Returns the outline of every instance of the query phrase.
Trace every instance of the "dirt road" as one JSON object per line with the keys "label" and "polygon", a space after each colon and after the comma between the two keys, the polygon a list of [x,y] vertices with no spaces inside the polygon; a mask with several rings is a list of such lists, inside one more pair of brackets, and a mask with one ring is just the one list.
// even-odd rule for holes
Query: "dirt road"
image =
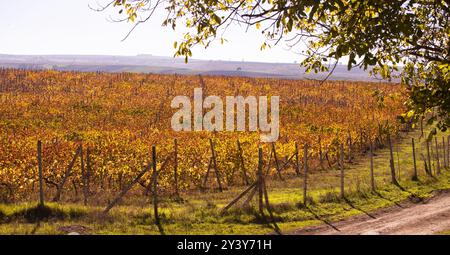
{"label": "dirt road", "polygon": [[298,230],[291,234],[329,235],[368,234],[376,235],[401,234],[407,235],[418,234],[422,235],[427,234],[436,234],[441,232],[450,230],[450,191],[441,192],[429,199],[417,203],[407,202],[375,212],[369,214],[371,215],[362,215],[326,225],[327,224]]}

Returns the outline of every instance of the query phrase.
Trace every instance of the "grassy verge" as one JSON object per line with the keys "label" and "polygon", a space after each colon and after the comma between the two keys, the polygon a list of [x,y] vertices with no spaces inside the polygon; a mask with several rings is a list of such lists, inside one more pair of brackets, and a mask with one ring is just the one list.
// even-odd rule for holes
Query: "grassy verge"
{"label": "grassy verge", "polygon": [[[301,191],[303,180],[295,176],[284,181],[268,180],[269,199],[273,207],[275,217],[282,231],[287,232],[304,227],[334,221],[361,214],[368,214],[372,211],[397,204],[402,201],[409,199],[415,200],[430,196],[434,190],[450,189],[450,173],[448,169],[441,168],[441,175],[426,176],[420,154],[427,154],[423,139],[416,141],[417,159],[419,181],[411,181],[413,165],[410,137],[419,137],[419,132],[414,132],[398,139],[394,149],[395,164],[401,188],[390,184],[389,163],[389,151],[385,149],[377,151],[374,161],[377,192],[370,191],[369,160],[367,155],[361,155],[351,164],[346,164],[345,172],[346,200],[339,199],[339,169],[312,172],[309,179],[310,187],[309,193],[312,203],[307,209],[298,202],[303,200]],[[38,210],[35,203],[26,203],[7,205],[0,205],[0,234],[61,234],[72,232],[91,234],[160,234],[160,230],[154,223],[150,201],[140,206],[118,206],[105,216],[100,213],[103,208],[95,206],[83,206],[79,204],[47,204],[47,208]],[[219,212],[229,201],[242,191],[245,187],[237,187],[221,192],[198,192],[184,196],[182,202],[167,200],[161,201],[161,210],[162,225],[165,234],[266,234],[274,231],[271,227],[263,223],[253,206],[244,208],[234,207],[223,215]],[[450,134],[439,134],[439,138]]]}

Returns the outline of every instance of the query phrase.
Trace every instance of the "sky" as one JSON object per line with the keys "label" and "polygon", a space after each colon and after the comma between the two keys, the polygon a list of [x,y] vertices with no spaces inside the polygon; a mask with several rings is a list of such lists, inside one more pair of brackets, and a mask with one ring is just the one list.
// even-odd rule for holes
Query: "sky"
{"label": "sky", "polygon": [[[131,56],[141,54],[149,54],[157,56],[174,56],[173,42],[181,38],[182,30],[174,32],[171,28],[161,27],[165,10],[160,9],[150,21],[140,25],[125,41],[121,41],[131,28],[131,23],[119,23],[108,20],[109,15],[118,13],[118,9],[102,12],[96,12],[90,9],[88,5],[95,7],[99,4],[105,4],[109,0],[0,0],[0,54],[13,54],[36,55],[59,54],[94,55],[124,55]],[[258,30],[246,30],[236,25],[229,27],[225,36],[228,41],[222,46],[218,41],[205,50],[202,46],[193,49],[193,58],[198,59],[292,63],[301,60],[300,56],[289,50],[282,43],[275,47],[261,51],[260,46],[264,41],[264,37]]]}

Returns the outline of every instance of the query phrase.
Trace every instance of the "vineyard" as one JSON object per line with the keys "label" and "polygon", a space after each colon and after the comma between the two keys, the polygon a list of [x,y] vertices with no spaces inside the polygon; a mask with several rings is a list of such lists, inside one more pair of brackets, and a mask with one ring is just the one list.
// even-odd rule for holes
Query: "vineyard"
{"label": "vineyard", "polygon": [[[323,170],[333,167],[338,161],[339,144],[343,144],[346,156],[350,161],[355,154],[369,150],[370,142],[379,147],[384,146],[388,134],[396,134],[401,128],[396,121],[396,116],[402,113],[404,92],[401,86],[381,83],[300,81],[265,79],[138,74],[124,73],[119,74],[42,71],[31,71],[4,69],[0,71],[0,127],[0,172],[1,198],[3,202],[29,201],[36,198],[38,185],[37,141],[42,141],[42,164],[46,195],[50,198],[74,201],[84,195],[92,204],[104,204],[134,179],[137,175],[151,160],[151,146],[156,146],[158,167],[164,166],[158,177],[158,193],[169,196],[193,190],[223,188],[246,184],[255,179],[258,160],[258,147],[262,147],[266,160],[273,149],[277,158],[268,165],[279,171],[268,171],[268,175],[291,176],[299,172],[291,156],[295,151],[297,160],[302,164],[305,143],[309,146],[308,154],[311,171]],[[230,95],[279,95],[281,99],[280,106],[280,139],[274,144],[260,144],[257,132],[174,132],[170,127],[170,119],[176,109],[170,108],[170,99],[178,95],[192,96],[195,87],[201,87],[205,95],[225,96]],[[152,177],[145,175],[131,194],[146,194]],[[211,150],[214,150],[217,178],[205,178],[211,161]],[[176,164],[173,156],[176,141]]]}
{"label": "vineyard", "polygon": [[[0,1],[2,41],[0,45],[0,238],[16,249],[24,247],[59,251],[43,238],[27,238],[16,245],[10,235],[90,235],[80,238],[98,245],[128,252],[134,247],[162,246],[167,251],[182,253],[276,253],[278,248],[288,248],[278,240],[293,242],[293,251],[305,244],[316,249],[349,247],[341,237],[337,244],[315,245],[309,242],[296,242],[299,235],[435,235],[450,234],[450,1],[395,1],[171,0],[84,0],[80,1]],[[114,238],[113,242],[103,245],[97,235],[144,235],[144,238]],[[145,244],[121,244],[120,239],[135,242],[141,239]],[[69,245],[64,247],[87,249],[84,245]],[[291,240],[281,235],[298,236]]]}

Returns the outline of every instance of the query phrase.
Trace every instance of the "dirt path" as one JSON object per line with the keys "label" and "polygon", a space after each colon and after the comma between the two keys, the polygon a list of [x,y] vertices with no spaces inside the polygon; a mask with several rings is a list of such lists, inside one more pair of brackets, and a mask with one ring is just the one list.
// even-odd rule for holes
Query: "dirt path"
{"label": "dirt path", "polygon": [[[440,192],[435,196],[429,199],[416,203],[409,202],[400,204],[396,206],[384,209],[370,214],[373,218],[365,215],[354,217],[328,225],[322,225],[298,230],[291,234],[327,235],[370,234],[374,235],[381,234],[402,234],[406,235],[417,234],[435,234],[443,231],[450,230],[450,191]],[[334,229],[333,226],[339,230]]]}

